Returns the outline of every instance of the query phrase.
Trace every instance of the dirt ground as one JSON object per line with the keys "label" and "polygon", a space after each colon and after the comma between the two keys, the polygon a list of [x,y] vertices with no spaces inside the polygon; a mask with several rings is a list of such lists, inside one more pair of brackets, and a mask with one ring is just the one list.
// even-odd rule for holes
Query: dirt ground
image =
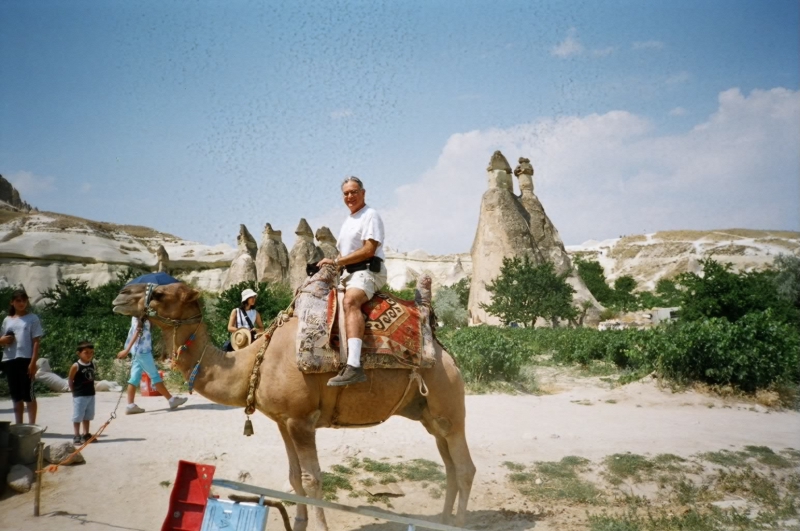
{"label": "dirt ground", "polygon": [[[480,395],[467,397],[468,439],[477,470],[466,527],[494,531],[514,531],[577,528],[570,514],[527,501],[510,481],[504,461],[529,465],[536,461],[555,461],[571,454],[597,461],[610,454],[628,452],[650,456],[664,452],[689,457],[700,452],[738,449],[748,445],[766,446],[776,450],[800,446],[800,413],[793,411],[774,412],[757,405],[690,392],[672,393],[651,380],[613,388],[596,378],[574,378],[551,370],[539,380],[552,394],[541,396]],[[215,465],[216,477],[286,491],[288,468],[282,442],[275,424],[263,416],[253,417],[255,436],[243,437],[244,410],[220,406],[194,394],[185,406],[171,412],[162,398],[141,398],[137,402],[148,411],[144,414],[116,418],[99,441],[85,449],[86,464],[64,468],[44,478],[41,517],[33,518],[33,491],[0,498],[0,530],[82,531],[159,530],[167,512],[169,497],[179,459]],[[319,430],[317,439],[322,468],[326,471],[353,458],[400,462],[421,458],[441,463],[433,440],[419,424],[396,417],[377,427],[357,430]],[[48,426],[44,439],[48,443],[72,439],[70,395],[40,398],[40,424]],[[393,511],[432,520],[443,504],[418,483],[401,483],[405,496],[390,500]],[[406,529],[401,525],[329,510],[327,514],[330,530],[388,531]],[[118,394],[100,393],[98,397],[95,429],[109,416]],[[269,511],[268,531],[284,529],[277,511]],[[13,419],[9,400],[0,401],[0,420]],[[358,506],[367,502],[339,494],[339,502]]]}

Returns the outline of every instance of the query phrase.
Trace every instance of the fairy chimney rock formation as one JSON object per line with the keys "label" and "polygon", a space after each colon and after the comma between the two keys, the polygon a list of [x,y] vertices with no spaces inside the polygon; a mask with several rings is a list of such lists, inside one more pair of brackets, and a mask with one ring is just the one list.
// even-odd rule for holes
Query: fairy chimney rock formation
{"label": "fairy chimney rock formation", "polygon": [[223,283],[223,290],[242,282],[253,282],[257,280],[257,274],[255,262],[255,258],[257,254],[257,243],[244,224],[241,224],[239,233],[237,237],[237,255],[233,260]]}
{"label": "fairy chimney rock formation", "polygon": [[534,169],[529,159],[522,157],[518,159],[519,164],[514,170],[514,175],[518,177],[521,195],[524,196],[534,193],[533,177],[534,173]]}
{"label": "fairy chimney rock formation", "polygon": [[289,281],[290,285],[293,290],[297,289],[307,277],[306,268],[307,264],[312,261],[315,257],[317,249],[314,243],[314,234],[311,228],[305,219],[302,217],[295,232],[297,238],[289,256]]}
{"label": "fairy chimney rock formation", "polygon": [[289,254],[285,245],[282,241],[282,235],[281,231],[273,230],[271,224],[267,223],[262,234],[262,241],[261,246],[258,250],[256,258],[256,267],[259,282],[283,283],[288,283],[289,265]]}
{"label": "fairy chimney rock formation", "polygon": [[335,259],[339,253],[337,246],[337,241],[331,231],[328,227],[323,226],[316,231],[315,236],[318,243],[318,246],[321,250],[324,258]]}
{"label": "fairy chimney rock formation", "polygon": [[169,263],[169,256],[166,250],[163,245],[159,245],[156,251],[157,261],[157,272],[161,272],[168,273]]}
{"label": "fairy chimney rock formation", "polygon": [[512,172],[510,165],[504,155],[499,150],[494,152],[487,168],[489,183],[489,188],[499,188],[513,193]]}
{"label": "fairy chimney rock formation", "polygon": [[[533,169],[528,158],[519,158],[520,163],[514,173],[520,178],[521,197],[514,195],[510,166],[501,152],[495,151],[487,168],[489,187],[482,198],[478,225],[471,252],[473,266],[468,307],[471,325],[488,324],[497,325],[501,324],[498,318],[487,313],[480,304],[491,304],[491,294],[485,289],[500,273],[504,258],[528,256],[535,264],[541,264],[546,260],[552,262],[560,274],[571,270],[571,263],[558,233],[533,192]],[[595,308],[601,308],[574,272],[569,281],[577,291],[574,297],[575,305],[584,300],[590,300]]]}

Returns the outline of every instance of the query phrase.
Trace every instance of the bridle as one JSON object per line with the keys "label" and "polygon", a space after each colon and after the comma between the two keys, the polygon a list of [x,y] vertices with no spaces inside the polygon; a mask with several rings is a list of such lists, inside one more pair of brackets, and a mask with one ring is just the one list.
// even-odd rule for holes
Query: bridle
{"label": "bridle", "polygon": [[[170,358],[174,366],[181,352],[187,349],[189,345],[193,342],[197,331],[202,323],[203,319],[202,313],[186,319],[175,319],[164,317],[158,314],[156,310],[150,307],[154,291],[157,285],[152,283],[147,283],[144,305],[144,315],[150,319],[158,321],[167,325],[173,328],[173,347],[170,353]],[[177,329],[182,326],[191,324],[198,324],[197,329],[190,336],[186,343],[179,348],[177,346]],[[191,372],[190,376],[187,383],[189,394],[192,394],[194,383],[202,361],[210,340],[206,339],[205,345],[199,358]]]}
{"label": "bridle", "polygon": [[154,290],[157,285],[150,283],[147,285],[144,305],[145,307],[144,313],[148,318],[156,320],[166,324],[176,329],[181,326],[188,324],[202,323],[202,313],[186,319],[172,319],[158,315],[157,311],[150,307]]}

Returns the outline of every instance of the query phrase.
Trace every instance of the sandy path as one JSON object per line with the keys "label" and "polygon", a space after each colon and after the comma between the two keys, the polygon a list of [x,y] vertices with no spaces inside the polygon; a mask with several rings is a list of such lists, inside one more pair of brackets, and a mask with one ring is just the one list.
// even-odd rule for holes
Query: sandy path
{"label": "sandy path", "polygon": [[[499,509],[524,510],[528,505],[507,483],[503,460],[528,464],[537,460],[556,460],[568,454],[598,459],[608,454],[627,451],[651,455],[664,452],[687,456],[700,452],[760,444],[776,449],[800,446],[800,412],[769,412],[760,407],[713,398],[691,392],[675,394],[660,390],[651,382],[610,389],[573,381],[572,388],[547,396],[484,395],[467,397],[468,438],[478,471],[470,503],[469,527],[497,530],[553,529],[548,518],[523,517],[510,520],[498,513]],[[45,479],[42,512],[47,516],[32,518],[33,492],[12,496],[7,493],[0,503],[0,530],[60,530],[107,531],[116,529],[149,531],[160,529],[168,506],[169,490],[158,483],[174,479],[179,458],[216,465],[216,477],[237,480],[241,471],[250,473],[247,483],[285,490],[288,469],[282,442],[274,424],[262,416],[254,417],[255,437],[242,437],[243,410],[222,407],[194,394],[186,406],[170,412],[162,398],[143,398],[138,402],[149,411],[143,415],[118,417],[99,441],[85,450],[87,465],[64,468]],[[433,440],[418,423],[394,417],[380,427],[358,430],[320,430],[317,438],[323,470],[352,456],[402,460],[424,458],[440,462]],[[40,423],[49,426],[45,442],[71,440],[71,396],[64,395],[40,399]],[[411,484],[404,487],[407,496],[393,500],[394,510],[427,518],[438,513],[442,501],[429,498],[427,492]],[[404,527],[329,511],[328,518],[331,530],[392,531]],[[98,419],[93,428],[107,418],[117,398],[113,393],[98,394]],[[271,512],[267,530],[282,530],[276,511]],[[0,419],[11,418],[10,401],[0,401]],[[365,502],[341,496],[339,501],[356,505]]]}

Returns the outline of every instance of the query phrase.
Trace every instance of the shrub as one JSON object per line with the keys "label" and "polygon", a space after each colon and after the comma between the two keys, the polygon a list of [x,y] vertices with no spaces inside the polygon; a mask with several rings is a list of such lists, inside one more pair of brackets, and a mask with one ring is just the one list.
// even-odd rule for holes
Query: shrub
{"label": "shrub", "polygon": [[468,314],[466,306],[461,304],[461,300],[456,289],[448,287],[441,287],[433,298],[432,304],[436,317],[447,327],[459,327],[466,326],[468,318]]}
{"label": "shrub", "polygon": [[445,340],[445,347],[454,357],[465,378],[471,381],[505,380],[510,382],[515,380],[519,377],[522,364],[528,360],[529,351],[518,341],[506,335],[502,329],[484,325],[483,326],[459,329],[453,333]]}
{"label": "shrub", "polygon": [[750,312],[734,324],[723,318],[716,318],[673,325],[664,329],[657,340],[644,345],[661,375],[683,382],[698,381],[720,385],[732,385],[749,392],[778,383],[791,383],[796,384],[800,382],[800,334],[792,325],[782,323],[775,319],[771,309],[763,312]]}

